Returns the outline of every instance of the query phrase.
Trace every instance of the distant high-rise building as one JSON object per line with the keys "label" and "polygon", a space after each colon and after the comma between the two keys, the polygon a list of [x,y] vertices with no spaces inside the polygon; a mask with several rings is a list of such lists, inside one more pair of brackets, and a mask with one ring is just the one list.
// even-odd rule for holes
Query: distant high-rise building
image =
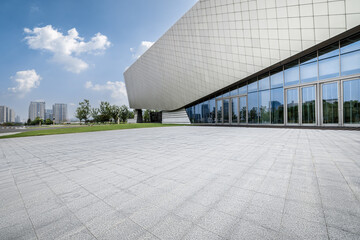
{"label": "distant high-rise building", "polygon": [[48,119],[53,120],[53,110],[51,109],[46,109],[45,112],[45,120]]}
{"label": "distant high-rise building", "polygon": [[54,122],[58,124],[59,123],[66,122],[67,120],[67,104],[65,104],[57,103],[53,105],[53,118],[55,119]]}
{"label": "distant high-rise building", "polygon": [[15,114],[14,110],[6,106],[0,106],[0,123],[2,123],[15,122]]}
{"label": "distant high-rise building", "polygon": [[7,107],[5,106],[0,106],[0,124],[3,123],[7,122],[6,121],[7,111]]}
{"label": "distant high-rise building", "polygon": [[29,118],[32,122],[34,120],[38,117],[42,119],[45,119],[45,102],[31,102],[29,108]]}
{"label": "distant high-rise building", "polygon": [[18,123],[20,123],[21,122],[20,117],[18,114],[15,118],[15,122]]}

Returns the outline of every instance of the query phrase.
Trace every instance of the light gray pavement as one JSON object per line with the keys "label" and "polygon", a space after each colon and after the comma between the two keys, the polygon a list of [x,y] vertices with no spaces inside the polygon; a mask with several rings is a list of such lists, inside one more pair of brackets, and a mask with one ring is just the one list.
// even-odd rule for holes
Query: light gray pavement
{"label": "light gray pavement", "polygon": [[0,140],[0,239],[360,239],[360,131],[343,131],[291,129],[206,127],[170,127],[166,128],[138,129]]}

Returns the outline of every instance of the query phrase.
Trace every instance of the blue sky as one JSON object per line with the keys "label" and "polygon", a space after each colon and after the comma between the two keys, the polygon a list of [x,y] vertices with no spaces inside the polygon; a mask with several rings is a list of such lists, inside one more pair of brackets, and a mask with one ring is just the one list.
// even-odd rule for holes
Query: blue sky
{"label": "blue sky", "polygon": [[15,0],[1,0],[0,5],[0,34],[2,38],[0,46],[0,105],[6,105],[12,108],[22,119],[27,119],[29,102],[37,100],[44,100],[47,108],[51,108],[53,103],[68,103],[69,117],[73,118],[76,105],[85,98],[90,100],[91,106],[97,106],[100,101],[108,101],[113,104],[128,104],[124,87],[123,71],[129,66],[154,42],[162,35],[187,11],[198,1],[196,0],[57,0],[47,1]]}

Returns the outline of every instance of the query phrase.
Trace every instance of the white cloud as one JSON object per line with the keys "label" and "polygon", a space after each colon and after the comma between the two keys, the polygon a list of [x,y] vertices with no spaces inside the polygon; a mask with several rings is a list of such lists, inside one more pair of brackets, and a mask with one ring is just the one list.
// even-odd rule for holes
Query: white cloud
{"label": "white cloud", "polygon": [[15,93],[19,93],[22,98],[26,93],[30,92],[33,88],[37,88],[40,84],[41,76],[37,74],[35,70],[33,69],[31,70],[18,71],[13,77],[12,75],[11,79],[18,85],[14,86],[16,87],[8,88],[8,90]]}
{"label": "white cloud", "polygon": [[84,38],[80,37],[76,29],[74,28],[70,29],[65,35],[52,27],[50,24],[41,28],[35,28],[32,30],[25,27],[24,31],[28,36],[24,37],[31,49],[36,49],[50,51],[53,55],[52,61],[60,64],[68,71],[76,73],[79,73],[88,68],[88,64],[78,57],[83,53],[99,54],[108,48],[111,44],[105,35],[98,33],[87,42],[84,41]]}
{"label": "white cloud", "polygon": [[140,45],[136,48],[130,48],[130,52],[133,53],[132,56],[133,59],[137,59],[151,47],[154,43],[155,42],[146,41],[142,41]]}
{"label": "white cloud", "polygon": [[102,85],[100,84],[94,84],[90,81],[89,81],[85,83],[85,88],[93,90],[93,91],[110,92],[110,96],[115,100],[118,102],[123,102],[121,103],[127,102],[127,95],[125,83],[120,81],[111,82],[111,81],[105,82],[107,83]]}

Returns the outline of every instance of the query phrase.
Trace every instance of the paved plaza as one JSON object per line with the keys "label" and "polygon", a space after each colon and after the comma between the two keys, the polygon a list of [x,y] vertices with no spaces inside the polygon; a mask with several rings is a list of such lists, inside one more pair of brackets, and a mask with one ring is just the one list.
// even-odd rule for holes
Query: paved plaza
{"label": "paved plaza", "polygon": [[140,129],[33,137],[0,140],[0,239],[205,239],[360,239],[360,131],[350,131],[256,128],[207,127],[188,126]]}

